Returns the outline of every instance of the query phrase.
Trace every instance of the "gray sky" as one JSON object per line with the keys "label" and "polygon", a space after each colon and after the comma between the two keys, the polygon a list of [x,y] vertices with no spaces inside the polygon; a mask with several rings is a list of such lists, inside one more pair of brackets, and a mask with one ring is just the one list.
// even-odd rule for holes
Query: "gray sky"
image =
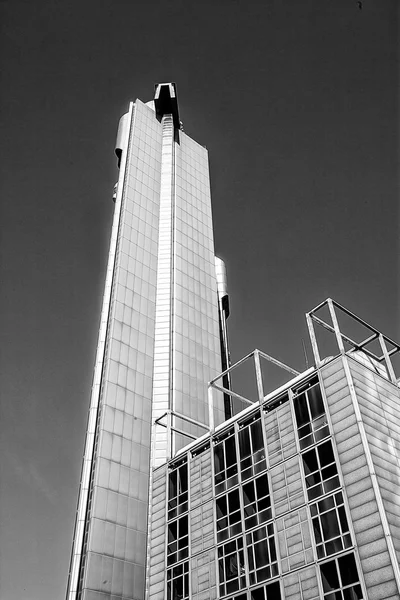
{"label": "gray sky", "polygon": [[131,99],[150,100],[155,82],[176,81],[185,131],[210,150],[216,251],[227,263],[231,298],[230,337],[233,360],[258,347],[301,370],[304,366],[302,340],[307,338],[304,313],[330,295],[395,339],[399,339],[398,302],[398,23],[397,0],[224,0],[202,1],[42,0],[38,2],[12,0],[1,3],[2,130],[3,156],[1,163],[1,318],[0,521],[0,596],[2,600],[63,600],[65,592],[112,213],[112,189],[118,175],[113,152],[117,123]]}

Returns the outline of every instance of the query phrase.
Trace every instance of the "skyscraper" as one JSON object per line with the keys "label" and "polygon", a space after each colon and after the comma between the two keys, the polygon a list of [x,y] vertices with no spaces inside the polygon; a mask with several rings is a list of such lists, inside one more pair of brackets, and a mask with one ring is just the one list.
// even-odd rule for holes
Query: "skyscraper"
{"label": "skyscraper", "polygon": [[182,446],[206,431],[210,420],[219,423],[230,416],[230,397],[218,391],[213,412],[210,416],[207,395],[207,383],[229,365],[226,322],[229,312],[224,264],[214,255],[214,249],[207,150],[183,132],[179,115],[175,83],[156,85],[154,100],[146,103],[137,100],[120,120],[116,148],[120,176],[114,191],[115,208],[91,398],[67,595],[68,600],[120,599],[129,600],[145,598],[147,531],[152,492],[151,468],[165,462]]}

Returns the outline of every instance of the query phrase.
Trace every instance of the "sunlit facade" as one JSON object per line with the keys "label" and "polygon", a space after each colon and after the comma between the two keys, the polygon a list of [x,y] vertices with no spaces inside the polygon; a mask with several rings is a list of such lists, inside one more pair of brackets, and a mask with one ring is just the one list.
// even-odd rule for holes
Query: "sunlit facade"
{"label": "sunlit facade", "polygon": [[[181,447],[207,430],[210,418],[206,384],[228,364],[226,329],[227,295],[223,264],[214,254],[208,159],[207,150],[183,132],[179,116],[175,84],[156,85],[154,100],[145,104],[137,99],[120,121],[116,149],[120,171],[114,192],[115,208],[90,408],[67,594],[67,600],[142,600],[145,595],[146,579],[147,531],[152,502],[151,467],[163,463]],[[219,392],[211,419],[221,423],[229,414],[229,404]]]}
{"label": "sunlit facade", "polygon": [[[364,341],[345,346],[350,338],[339,331],[336,315],[344,308],[328,300],[333,323],[324,323],[337,337],[340,353],[321,360],[312,321],[322,324],[316,310],[308,315],[316,364],[275,391],[264,394],[260,365],[261,352],[254,352],[259,397],[240,413],[183,449],[171,461],[155,469],[152,519],[150,529],[150,576],[149,599],[154,600],[400,600],[400,399],[399,386],[390,358],[400,347],[371,327]],[[381,347],[377,354],[369,346],[371,341],[379,342]]]}

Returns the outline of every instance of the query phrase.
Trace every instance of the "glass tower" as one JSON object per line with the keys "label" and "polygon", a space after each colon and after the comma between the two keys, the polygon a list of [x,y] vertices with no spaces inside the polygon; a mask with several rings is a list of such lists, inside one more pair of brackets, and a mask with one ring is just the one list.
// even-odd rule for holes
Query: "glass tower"
{"label": "glass tower", "polygon": [[214,254],[208,159],[207,150],[182,131],[174,83],[156,85],[154,101],[146,103],[136,100],[120,120],[116,148],[120,176],[114,190],[115,208],[91,398],[68,585],[67,600],[141,600],[145,597],[148,545],[147,534],[153,495],[152,469],[172,457],[184,445],[207,431],[210,422],[219,423],[231,415],[229,396],[219,391],[214,399],[212,416],[207,399],[207,383],[230,365],[225,324],[229,313],[224,264]]}

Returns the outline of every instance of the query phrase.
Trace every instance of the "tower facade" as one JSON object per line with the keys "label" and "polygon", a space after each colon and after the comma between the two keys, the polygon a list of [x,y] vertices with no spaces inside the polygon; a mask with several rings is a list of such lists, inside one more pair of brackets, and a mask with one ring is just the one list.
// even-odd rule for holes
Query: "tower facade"
{"label": "tower facade", "polygon": [[67,600],[141,600],[145,594],[148,521],[151,517],[152,495],[152,468],[171,458],[182,446],[206,432],[210,421],[218,423],[230,416],[229,398],[219,391],[210,416],[207,398],[207,383],[229,364],[226,330],[228,307],[224,264],[215,257],[214,249],[207,150],[182,132],[175,84],[157,84],[154,100],[146,104],[136,99],[119,123],[116,150],[120,171],[114,193],[115,207],[89,415],[68,585]]}

